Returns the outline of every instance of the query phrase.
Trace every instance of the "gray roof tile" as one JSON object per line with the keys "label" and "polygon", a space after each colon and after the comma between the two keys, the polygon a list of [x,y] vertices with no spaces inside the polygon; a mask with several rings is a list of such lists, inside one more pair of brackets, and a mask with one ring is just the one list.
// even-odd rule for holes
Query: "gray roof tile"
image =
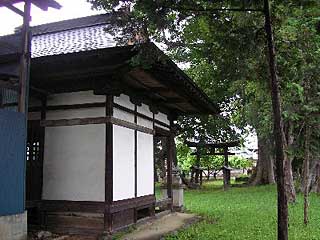
{"label": "gray roof tile", "polygon": [[[117,45],[114,37],[106,30],[110,25],[110,14],[104,14],[102,15],[98,15],[74,19],[41,25],[32,27],[32,33],[31,54],[32,58],[47,56],[64,54],[85,51],[113,47]],[[20,43],[20,39],[18,34],[3,36],[0,37],[0,55],[4,55],[17,53]]]}
{"label": "gray roof tile", "polygon": [[71,53],[91,50],[98,49],[107,48],[116,46],[116,42],[113,36],[106,31],[105,30],[108,25],[106,24],[101,25],[72,29],[64,31],[58,32],[49,33],[38,35],[33,36],[31,50],[32,54],[32,58],[55,55]]}

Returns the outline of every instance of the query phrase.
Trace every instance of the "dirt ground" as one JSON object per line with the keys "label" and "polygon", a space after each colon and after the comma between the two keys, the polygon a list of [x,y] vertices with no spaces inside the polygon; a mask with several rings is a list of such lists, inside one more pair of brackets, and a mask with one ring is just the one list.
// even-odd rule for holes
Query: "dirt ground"
{"label": "dirt ground", "polygon": [[123,240],[158,240],[162,237],[176,231],[200,220],[200,218],[194,214],[180,213],[172,213],[159,218],[145,223],[138,226],[137,229],[121,238]]}
{"label": "dirt ground", "polygon": [[[137,224],[135,230],[121,237],[122,240],[158,240],[162,237],[169,234],[179,230],[179,229],[184,228],[196,222],[200,221],[199,217],[193,214],[181,213],[171,213],[166,215],[160,216],[150,220],[141,222]],[[95,238],[74,236],[63,236],[55,235],[49,232],[43,231],[36,233],[28,235],[28,240],[95,240]]]}

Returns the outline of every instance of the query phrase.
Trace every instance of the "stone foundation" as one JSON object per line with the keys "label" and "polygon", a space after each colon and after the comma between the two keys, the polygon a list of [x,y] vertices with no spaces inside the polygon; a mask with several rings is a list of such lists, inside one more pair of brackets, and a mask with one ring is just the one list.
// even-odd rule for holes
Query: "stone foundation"
{"label": "stone foundation", "polygon": [[27,240],[27,213],[25,212],[21,214],[10,215],[6,216],[0,216],[0,240]]}

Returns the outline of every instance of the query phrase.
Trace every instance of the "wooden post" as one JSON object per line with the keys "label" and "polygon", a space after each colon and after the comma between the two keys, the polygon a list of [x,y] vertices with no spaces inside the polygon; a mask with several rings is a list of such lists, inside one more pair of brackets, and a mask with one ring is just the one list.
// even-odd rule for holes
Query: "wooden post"
{"label": "wooden post", "polygon": [[168,146],[168,150],[167,165],[167,192],[168,198],[171,198],[171,203],[169,207],[170,207],[171,211],[172,209],[172,171],[172,166],[174,155],[174,146],[173,146],[175,143],[174,139],[175,135],[173,131],[171,129],[170,134],[167,142]]}
{"label": "wooden post", "polygon": [[[138,153],[137,149],[138,143],[137,144],[138,139],[137,130],[134,130],[134,179],[134,195],[136,199],[137,197],[137,167]],[[134,104],[134,123],[137,124],[137,104]],[[134,223],[136,223],[138,219],[138,215],[136,207],[134,210]]]}
{"label": "wooden post", "polygon": [[199,175],[200,170],[199,172],[200,164],[200,151],[201,150],[197,149],[196,160],[196,169],[195,173],[196,171],[195,182],[197,185],[199,182],[199,177],[200,173]]}
{"label": "wooden post", "polygon": [[31,39],[30,32],[30,28],[29,24],[31,17],[30,13],[31,9],[31,0],[25,0],[22,31],[21,32],[22,36],[21,41],[22,39],[22,51],[20,61],[20,69],[19,84],[20,92],[18,102],[18,111],[24,113],[28,112],[27,104],[28,106],[28,87],[29,81],[30,63],[30,59],[31,57],[30,52],[30,48],[31,44],[30,43]]}
{"label": "wooden post", "polygon": [[287,197],[285,192],[284,175],[285,177],[284,166],[283,168],[285,157],[284,148],[285,140],[283,130],[283,122],[281,114],[281,102],[280,97],[279,82],[277,74],[276,59],[271,20],[269,0],[264,0],[265,27],[267,38],[269,54],[269,66],[270,74],[271,92],[273,112],[274,124],[274,135],[275,141],[276,161],[277,184],[278,200],[278,240],[288,240],[288,208]]}
{"label": "wooden post", "polygon": [[[41,196],[42,196],[43,180],[43,169],[44,155],[45,137],[45,127],[41,127],[40,149],[41,168],[41,175],[40,179],[41,183],[40,182],[41,190]],[[45,120],[46,118],[47,99],[47,97],[44,97],[41,101],[41,120]],[[38,213],[37,213],[41,228],[45,228],[45,221],[46,217],[45,213],[38,208]],[[41,198],[40,200],[42,200],[42,197]]]}
{"label": "wooden post", "polygon": [[[104,225],[104,231],[109,235],[111,235],[112,231],[112,220],[111,207],[113,200],[113,125],[110,121],[106,123],[106,146],[105,169],[105,202]],[[106,98],[106,116],[110,118],[113,114],[113,95],[107,95]]]}
{"label": "wooden post", "polygon": [[230,186],[230,175],[227,169],[225,169],[229,167],[228,156],[228,147],[225,147],[224,150],[224,163],[223,176],[224,190],[227,190]]}

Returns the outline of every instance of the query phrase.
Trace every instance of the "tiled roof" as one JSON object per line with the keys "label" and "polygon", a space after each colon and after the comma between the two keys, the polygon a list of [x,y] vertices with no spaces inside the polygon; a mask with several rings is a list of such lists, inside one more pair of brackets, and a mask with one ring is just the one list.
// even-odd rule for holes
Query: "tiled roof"
{"label": "tiled roof", "polygon": [[[52,23],[32,27],[32,33],[31,54],[32,58],[78,52],[113,47],[117,45],[113,36],[105,29],[111,26],[109,23],[110,15],[106,14],[98,15]],[[21,44],[16,35],[10,35],[6,36],[0,37],[0,55],[12,54],[17,52],[17,47]]]}
{"label": "tiled roof", "polygon": [[108,33],[105,30],[106,25],[97,25],[99,26],[94,26],[74,29],[58,32],[44,34],[33,36],[31,50],[32,54],[32,58],[54,55],[85,51],[104,48],[112,47],[116,46],[116,43],[112,36]]}
{"label": "tiled roof", "polygon": [[106,31],[106,29],[109,25],[110,15],[106,14],[98,15],[69,20],[41,25],[32,28],[33,35],[31,48],[32,58],[78,52],[112,47],[116,46],[116,42],[111,34]]}

